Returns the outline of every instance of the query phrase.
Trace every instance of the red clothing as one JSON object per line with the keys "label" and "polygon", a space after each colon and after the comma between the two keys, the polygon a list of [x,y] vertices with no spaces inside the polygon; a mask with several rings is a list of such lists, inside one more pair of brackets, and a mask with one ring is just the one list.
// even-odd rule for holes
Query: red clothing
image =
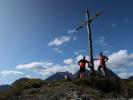
{"label": "red clothing", "polygon": [[86,63],[84,62],[80,62],[79,64],[81,68],[86,66]]}
{"label": "red clothing", "polygon": [[105,60],[108,58],[104,56],[100,56],[99,61],[100,61],[100,65],[105,65]]}
{"label": "red clothing", "polygon": [[85,67],[83,68],[85,68],[87,62],[88,64],[90,63],[86,60],[83,59],[79,61],[78,64],[80,67],[81,68]]}

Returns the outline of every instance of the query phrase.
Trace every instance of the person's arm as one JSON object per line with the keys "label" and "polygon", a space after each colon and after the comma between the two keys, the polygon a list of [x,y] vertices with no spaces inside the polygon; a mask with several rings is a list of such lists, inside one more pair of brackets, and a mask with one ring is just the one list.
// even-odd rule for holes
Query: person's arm
{"label": "person's arm", "polygon": [[79,60],[78,62],[78,66],[79,64],[81,60]]}
{"label": "person's arm", "polygon": [[109,58],[105,56],[105,62],[107,62]]}
{"label": "person's arm", "polygon": [[92,60],[98,60],[100,59],[95,59],[95,58]]}
{"label": "person's arm", "polygon": [[88,68],[90,68],[91,62],[90,62],[86,60],[86,63],[88,63]]}
{"label": "person's arm", "polygon": [[86,60],[87,63],[90,64],[90,62]]}

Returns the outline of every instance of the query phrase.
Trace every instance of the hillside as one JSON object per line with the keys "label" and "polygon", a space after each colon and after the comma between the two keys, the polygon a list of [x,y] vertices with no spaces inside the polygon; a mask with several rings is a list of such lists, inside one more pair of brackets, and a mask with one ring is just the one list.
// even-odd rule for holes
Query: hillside
{"label": "hillside", "polygon": [[8,89],[9,87],[10,89],[10,85],[0,85],[0,91],[3,91]]}
{"label": "hillside", "polygon": [[80,80],[79,79],[73,80],[69,80],[51,81],[46,81],[38,79],[28,79],[26,78],[20,79],[14,82],[8,90],[1,92],[0,93],[0,100],[106,100],[110,98],[125,98],[132,97],[133,99],[133,81],[129,80],[125,80],[105,79],[101,78],[91,77],[91,78]]}

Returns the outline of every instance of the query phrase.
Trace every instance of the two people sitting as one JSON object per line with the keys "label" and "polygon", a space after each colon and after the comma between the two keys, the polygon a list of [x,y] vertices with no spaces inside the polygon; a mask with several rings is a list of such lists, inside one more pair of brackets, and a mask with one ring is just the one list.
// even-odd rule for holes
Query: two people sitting
{"label": "two people sitting", "polygon": [[[80,66],[80,71],[79,69],[80,74],[80,78],[81,78],[85,77],[85,73],[86,69],[85,68],[87,63],[88,65],[88,66],[91,70],[93,73],[94,71],[91,65],[91,62],[90,62],[85,59],[85,55],[83,58],[84,59],[82,59],[78,61],[78,65]],[[102,53],[101,51],[100,56],[98,59],[93,59],[95,60],[99,60],[98,72],[100,75],[101,69],[103,69],[102,72],[103,76],[106,76],[106,63],[108,60],[108,58],[102,54]]]}

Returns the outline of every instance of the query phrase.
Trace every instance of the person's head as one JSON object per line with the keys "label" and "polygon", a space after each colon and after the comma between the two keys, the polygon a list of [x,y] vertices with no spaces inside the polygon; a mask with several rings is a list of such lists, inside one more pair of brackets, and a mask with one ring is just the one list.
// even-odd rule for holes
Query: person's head
{"label": "person's head", "polygon": [[100,56],[104,55],[102,54],[104,53],[100,52]]}
{"label": "person's head", "polygon": [[85,56],[83,56],[84,61],[85,60]]}

